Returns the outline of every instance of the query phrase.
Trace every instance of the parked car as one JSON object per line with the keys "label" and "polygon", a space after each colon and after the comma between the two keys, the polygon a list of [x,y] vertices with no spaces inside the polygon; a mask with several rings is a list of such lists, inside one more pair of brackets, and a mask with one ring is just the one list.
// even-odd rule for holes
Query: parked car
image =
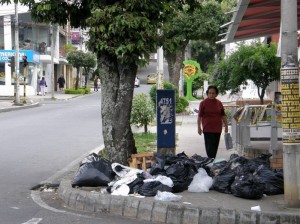
{"label": "parked car", "polygon": [[139,87],[140,85],[140,80],[137,76],[135,79],[135,84],[134,85],[135,87]]}
{"label": "parked car", "polygon": [[156,73],[152,73],[148,75],[147,78],[147,84],[156,84],[157,80]]}

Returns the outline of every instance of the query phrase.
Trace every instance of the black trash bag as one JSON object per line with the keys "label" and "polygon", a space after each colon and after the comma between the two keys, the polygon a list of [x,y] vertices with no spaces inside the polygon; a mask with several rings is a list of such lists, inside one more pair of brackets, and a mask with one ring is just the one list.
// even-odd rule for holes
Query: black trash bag
{"label": "black trash bag", "polygon": [[264,193],[268,195],[272,195],[283,194],[284,192],[284,184],[283,173],[281,172],[275,171],[275,172],[271,170],[263,165],[262,165],[257,169],[256,173],[260,180],[265,184]]}
{"label": "black trash bag", "polygon": [[230,161],[239,157],[241,157],[237,154],[234,153],[230,155],[229,161]]}
{"label": "black trash bag", "polygon": [[102,157],[101,157],[96,154],[91,154],[85,159],[84,159],[79,168],[72,182],[72,187],[77,186],[88,186],[92,187],[101,186],[107,186],[107,184],[113,180],[116,174],[114,172],[111,167],[111,162]]}
{"label": "black trash bag", "polygon": [[195,165],[190,159],[186,159],[186,160],[178,162],[175,164],[173,164],[167,168],[166,172],[166,176],[170,177],[172,180],[174,184],[173,189],[173,193],[176,193],[181,192],[187,190],[194,177],[197,172],[197,169]]}
{"label": "black trash bag", "polygon": [[260,156],[252,159],[249,159],[246,165],[247,167],[248,172],[254,173],[256,170],[260,165],[264,165],[266,167],[270,168],[270,160],[269,158],[273,155],[271,154],[261,154]]}
{"label": "black trash bag", "polygon": [[257,175],[254,175],[250,173],[245,173],[244,175],[238,176],[237,176],[235,180],[232,184],[231,187],[231,192],[234,196],[242,198],[251,199],[259,199],[263,197],[263,193],[265,186],[265,184],[261,181]]}
{"label": "black trash bag", "polygon": [[233,169],[239,166],[243,166],[249,162],[250,161],[246,158],[242,156],[236,156],[236,154],[232,154],[228,162],[230,164],[230,168]]}
{"label": "black trash bag", "polygon": [[273,155],[270,153],[266,154],[262,154],[258,157],[253,159],[254,160],[258,163],[256,164],[263,165],[268,168],[270,168],[270,157]]}
{"label": "black trash bag", "polygon": [[131,194],[139,192],[140,189],[144,183],[143,181],[146,179],[144,178],[143,174],[137,174],[137,178],[132,182],[126,185],[128,185],[130,189],[129,195],[130,194]]}
{"label": "black trash bag", "polygon": [[203,168],[214,161],[214,158],[203,157],[199,155],[195,154],[190,158],[195,162],[195,166],[197,167],[197,171],[199,168]]}
{"label": "black trash bag", "polygon": [[219,192],[224,193],[230,194],[231,193],[231,189],[230,188],[232,183],[234,182],[236,174],[236,167],[235,169],[231,169],[229,165],[229,164],[222,168],[219,174],[214,177],[213,176],[213,180],[212,189],[213,189]]}
{"label": "black trash bag", "polygon": [[153,175],[165,175],[165,169],[164,169],[166,162],[166,157],[165,155],[160,153],[156,153],[155,156],[155,160],[150,170],[150,174]]}
{"label": "black trash bag", "polygon": [[147,196],[155,196],[157,193],[157,191],[161,191],[172,192],[172,188],[166,185],[165,185],[158,181],[152,181],[150,182],[146,182],[139,188],[138,192],[140,195]]}
{"label": "black trash bag", "polygon": [[188,159],[189,159],[187,155],[183,152],[181,153],[176,154],[178,155],[167,155],[166,158],[166,164],[164,165],[169,166],[175,164],[178,162],[187,160]]}
{"label": "black trash bag", "polygon": [[222,169],[227,165],[228,165],[228,162],[225,160],[224,160],[214,163],[213,164],[210,168],[210,172],[208,174],[212,177],[213,177],[219,174]]}

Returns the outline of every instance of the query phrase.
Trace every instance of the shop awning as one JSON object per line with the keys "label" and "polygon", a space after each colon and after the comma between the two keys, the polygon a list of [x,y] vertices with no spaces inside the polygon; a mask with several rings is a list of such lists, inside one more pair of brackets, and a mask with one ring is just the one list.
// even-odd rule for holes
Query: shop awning
{"label": "shop awning", "polygon": [[[229,43],[249,39],[255,38],[275,35],[280,33],[281,7],[281,0],[240,0],[235,10],[231,21],[223,25],[223,27],[228,26],[228,32],[224,33],[225,37],[221,39],[218,43]],[[298,31],[300,27],[299,17],[300,11],[300,0],[297,0],[298,4]]]}

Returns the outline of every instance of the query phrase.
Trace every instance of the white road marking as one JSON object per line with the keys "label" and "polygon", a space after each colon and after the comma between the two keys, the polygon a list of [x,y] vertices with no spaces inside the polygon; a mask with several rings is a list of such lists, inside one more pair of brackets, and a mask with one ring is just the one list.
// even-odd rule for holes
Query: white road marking
{"label": "white road marking", "polygon": [[[44,202],[41,198],[40,196],[40,192],[38,191],[31,191],[31,197],[35,203],[39,205],[39,206],[43,208],[54,212],[68,214],[68,215],[72,215],[85,218],[91,218],[90,216],[78,214],[78,213],[69,212],[64,210],[59,210],[55,208],[51,207]],[[101,220],[103,219],[98,217],[95,219]],[[37,224],[35,223],[23,223],[26,224]]]}
{"label": "white road marking", "polygon": [[48,205],[43,201],[42,200],[40,196],[39,191],[31,191],[31,197],[35,203],[42,207],[46,209],[54,212],[65,213],[65,211],[56,209],[52,207],[51,207]]}
{"label": "white road marking", "polygon": [[32,219],[24,223],[21,224],[38,224],[41,220],[42,222],[42,218],[32,218]]}

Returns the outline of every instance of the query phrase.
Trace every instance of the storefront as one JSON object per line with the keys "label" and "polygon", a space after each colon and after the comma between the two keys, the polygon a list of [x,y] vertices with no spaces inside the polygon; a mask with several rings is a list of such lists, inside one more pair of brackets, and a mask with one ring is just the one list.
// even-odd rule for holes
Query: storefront
{"label": "storefront", "polygon": [[[40,62],[40,55],[38,52],[31,50],[20,50],[19,55],[19,76],[20,90],[20,94],[23,95],[24,75],[24,70],[26,73],[26,95],[34,95],[36,90],[37,82],[38,66]],[[15,50],[0,50],[0,96],[14,96],[14,91],[15,77],[12,72],[12,68],[9,65],[9,58],[17,56]],[[26,67],[21,64],[23,56],[27,56],[27,61],[28,63]]]}

